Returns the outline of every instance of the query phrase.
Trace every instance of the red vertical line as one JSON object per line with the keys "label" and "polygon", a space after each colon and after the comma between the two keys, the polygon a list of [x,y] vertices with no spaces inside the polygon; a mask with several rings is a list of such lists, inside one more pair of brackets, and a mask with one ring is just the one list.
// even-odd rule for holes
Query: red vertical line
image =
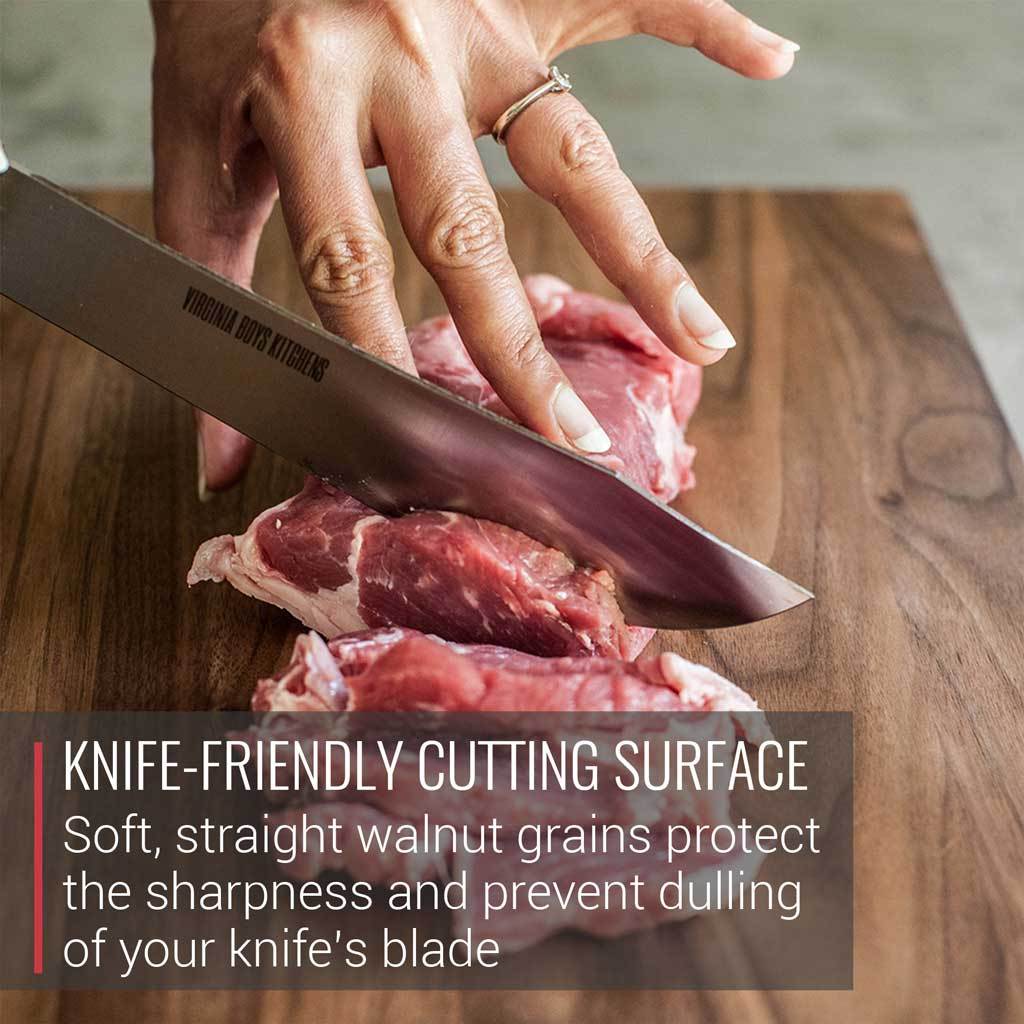
{"label": "red vertical line", "polygon": [[34,903],[33,952],[33,973],[40,976],[43,972],[43,742],[35,741],[34,746],[34,864],[33,891]]}

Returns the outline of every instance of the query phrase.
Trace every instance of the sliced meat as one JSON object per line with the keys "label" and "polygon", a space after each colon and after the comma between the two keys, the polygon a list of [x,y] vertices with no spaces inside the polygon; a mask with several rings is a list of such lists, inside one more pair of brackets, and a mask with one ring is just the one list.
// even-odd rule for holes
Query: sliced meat
{"label": "sliced meat", "polygon": [[[578,738],[579,712],[658,712],[652,717],[672,738],[760,742],[772,735],[755,702],[742,690],[710,670],[669,653],[631,663],[601,658],[547,659],[499,647],[456,644],[395,627],[325,641],[314,633],[298,638],[291,664],[275,677],[259,683],[252,704],[257,711],[388,712],[440,711],[459,713],[454,728],[474,733],[465,712],[488,712],[480,736],[502,735],[495,721],[525,728],[515,735],[565,737],[564,726],[535,712],[573,712],[572,738]],[[399,755],[391,783],[372,760],[361,778],[367,789],[304,795],[305,805],[275,814],[273,821],[296,821],[303,812],[320,824],[338,820],[351,834],[353,825],[427,825],[426,821],[478,829],[496,817],[507,830],[531,826],[642,824],[652,829],[652,852],[637,854],[626,849],[599,854],[548,854],[538,864],[522,865],[514,855],[470,854],[460,848],[416,855],[367,855],[351,840],[343,856],[311,854],[287,869],[295,878],[311,878],[325,870],[343,869],[365,881],[444,879],[466,872],[470,890],[479,893],[482,880],[547,884],[569,892],[574,884],[625,881],[638,874],[651,894],[678,877],[701,884],[725,867],[756,876],[760,856],[726,858],[700,853],[668,863],[662,833],[669,823],[717,825],[731,820],[727,787],[620,792],[610,783],[583,795],[553,787],[539,792],[507,784],[510,777],[499,761],[494,788],[424,791],[420,783],[420,756],[413,744]],[[570,901],[538,912],[523,906],[485,921],[477,898],[469,910],[455,913],[454,930],[495,938],[506,953],[525,948],[562,929],[578,929],[597,936],[616,936],[689,916],[691,911],[665,909],[652,902],[643,910],[615,906],[594,913]],[[270,736],[302,743],[327,735],[352,736],[356,720],[332,715],[270,716]],[[625,726],[606,716],[599,726],[612,743]],[[466,779],[465,762],[451,753],[440,764]],[[630,739],[643,728],[636,715],[627,715]],[[430,738],[444,743],[443,719]],[[465,734],[453,750],[467,751]]]}
{"label": "sliced meat", "polygon": [[[608,453],[591,457],[667,501],[693,485],[692,464],[696,450],[684,441],[684,430],[699,402],[702,370],[679,359],[659,340],[630,306],[577,290],[552,275],[534,275],[524,281],[546,345],[609,434],[613,446]],[[473,363],[449,316],[430,319],[409,331],[409,335],[420,376],[505,417],[511,415]]]}
{"label": "sliced meat", "polygon": [[704,666],[693,663],[672,652],[627,663],[613,658],[544,658],[494,646],[451,643],[407,629],[383,629],[324,641],[314,633],[297,638],[291,662],[280,674],[258,682],[251,706],[257,711],[406,711],[429,710],[456,712],[727,712],[736,717],[743,735],[757,743],[771,735],[755,701],[739,687]]}
{"label": "sliced meat", "polygon": [[612,579],[607,573],[578,567],[568,557],[500,524],[446,512],[421,512],[398,518],[386,518],[317,479],[309,478],[301,494],[259,516],[242,537],[219,537],[205,543],[197,553],[188,580],[190,585],[205,580],[226,580],[243,593],[277,605],[326,636],[396,624],[462,642],[493,642],[541,654],[635,657],[651,638],[652,630],[627,626],[615,599]]}
{"label": "sliced meat", "polygon": [[[281,607],[326,636],[386,625],[406,626],[464,643],[490,643],[548,656],[635,657],[651,638],[652,630],[627,626],[616,603],[612,580],[606,573],[576,565],[561,553],[505,526],[452,513],[423,511],[400,518],[385,517],[320,481],[309,479],[301,493],[257,517],[243,535],[217,537],[200,546],[188,577],[189,584],[226,580],[238,590]],[[673,356],[630,307],[576,291],[556,278],[541,276],[525,281],[546,343],[613,439],[612,451],[596,459],[667,501],[692,483],[693,450],[682,434],[700,395],[700,370]],[[488,382],[478,373],[448,316],[413,327],[409,337],[422,376],[498,413],[507,414]]]}
{"label": "sliced meat", "polygon": [[[682,738],[699,742],[718,741],[730,748],[742,737],[758,744],[772,735],[756,703],[742,690],[710,670],[669,653],[631,663],[613,659],[547,659],[496,647],[451,644],[407,630],[391,630],[336,639],[327,644],[315,634],[298,638],[291,664],[275,677],[259,682],[252,703],[255,711],[284,712],[298,711],[395,713],[433,711],[459,714],[449,724],[463,737],[478,729],[488,736],[565,738],[565,712],[573,713],[573,727],[587,731],[587,718],[576,719],[577,713],[657,712],[643,720],[627,715],[593,720],[606,745],[594,759],[599,773],[609,764],[617,728],[623,737]],[[587,806],[595,821],[656,825],[668,821],[727,822],[729,797],[724,788],[625,792],[610,784],[587,796]],[[400,818],[416,818],[425,809],[418,774],[418,755],[406,749],[398,759],[393,785],[374,761],[364,772],[376,792],[311,793],[309,799],[358,800]],[[538,803],[537,795],[510,786],[501,801],[502,819],[510,823],[575,821],[581,813],[577,795],[549,790]],[[486,823],[494,813],[493,793],[486,789],[458,792],[442,789],[430,795],[430,816],[451,823]],[[317,715],[286,722],[273,717],[273,738],[306,744],[332,730],[331,717]],[[499,751],[495,763],[499,781],[510,775],[507,755]],[[464,757],[464,748],[457,745],[451,756]],[[346,720],[349,735],[358,725]]]}

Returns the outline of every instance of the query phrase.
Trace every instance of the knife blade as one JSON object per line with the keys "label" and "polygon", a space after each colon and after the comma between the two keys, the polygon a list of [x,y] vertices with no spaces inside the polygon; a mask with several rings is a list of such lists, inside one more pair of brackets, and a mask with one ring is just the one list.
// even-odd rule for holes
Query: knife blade
{"label": "knife blade", "polygon": [[446,509],[504,523],[564,552],[579,563],[608,570],[616,582],[616,595],[628,623],[669,628],[711,628],[755,621],[795,607],[813,596],[806,590],[724,542],[616,474],[441,389],[397,369],[132,230],[13,163],[0,172],[0,293],[381,512],[396,514],[419,508]]}

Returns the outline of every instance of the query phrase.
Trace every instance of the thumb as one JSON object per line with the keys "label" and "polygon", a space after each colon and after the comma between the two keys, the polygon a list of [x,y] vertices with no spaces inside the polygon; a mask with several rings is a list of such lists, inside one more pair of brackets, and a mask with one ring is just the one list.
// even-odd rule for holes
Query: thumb
{"label": "thumb", "polygon": [[[163,146],[157,131],[154,149],[154,214],[157,240],[241,286],[250,289],[259,239],[276,197],[276,184],[262,153],[251,154],[244,177],[232,176],[227,164],[215,169],[215,153],[177,144]],[[206,501],[212,492],[228,489],[244,475],[252,456],[254,441],[206,413],[196,410],[198,496]],[[236,186],[240,179],[246,188]]]}
{"label": "thumb", "polygon": [[216,418],[199,410],[195,410],[197,434],[197,486],[199,499],[205,502],[211,498],[213,493],[233,486],[244,474],[251,460],[254,444],[252,440]]}

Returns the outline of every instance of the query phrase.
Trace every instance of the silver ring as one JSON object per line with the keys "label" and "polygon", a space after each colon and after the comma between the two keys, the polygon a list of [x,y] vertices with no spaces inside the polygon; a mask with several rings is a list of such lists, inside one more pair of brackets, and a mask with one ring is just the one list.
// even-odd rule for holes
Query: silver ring
{"label": "silver ring", "polygon": [[567,93],[572,91],[572,84],[568,76],[560,71],[556,66],[551,66],[548,71],[548,80],[530,92],[503,112],[495,122],[491,132],[492,136],[499,144],[504,145],[507,132],[512,122],[530,106],[538,100],[549,93]]}

